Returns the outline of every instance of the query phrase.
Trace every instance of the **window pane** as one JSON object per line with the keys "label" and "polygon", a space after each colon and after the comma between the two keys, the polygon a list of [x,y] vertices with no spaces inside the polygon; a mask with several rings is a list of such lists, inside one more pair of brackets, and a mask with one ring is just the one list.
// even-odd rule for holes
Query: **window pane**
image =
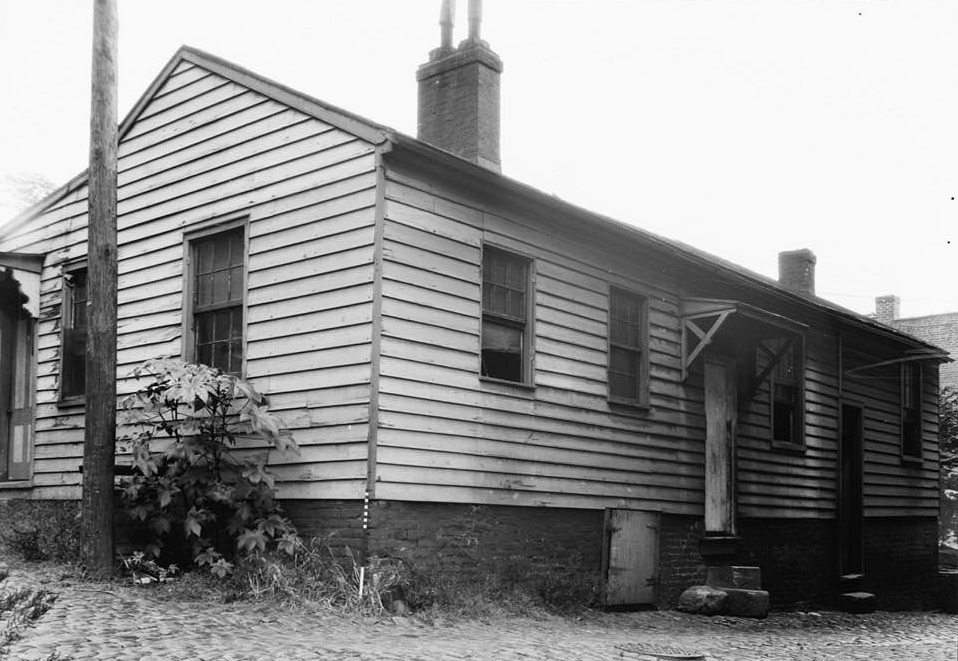
{"label": "window pane", "polygon": [[244,264],[243,232],[239,230],[234,230],[230,235],[229,249],[230,253],[229,264],[234,266]]}
{"label": "window pane", "polygon": [[61,396],[66,397],[82,396],[85,392],[86,333],[84,329],[69,329],[64,329],[61,383]]}
{"label": "window pane", "polygon": [[213,344],[213,354],[211,366],[218,368],[225,372],[229,372],[230,370],[229,362],[230,350],[230,346],[228,342],[217,342]]}
{"label": "window pane", "polygon": [[617,347],[613,347],[611,354],[611,367],[614,372],[637,377],[639,373],[638,365],[639,353],[635,351]]}
{"label": "window pane", "polygon": [[638,348],[642,346],[644,325],[643,314],[643,301],[640,297],[612,289],[610,300],[610,341],[615,344]]}
{"label": "window pane", "polygon": [[236,374],[240,374],[242,366],[242,345],[241,341],[235,341],[230,344],[230,372]]}
{"label": "window pane", "polygon": [[233,267],[230,271],[230,283],[228,300],[233,301],[241,301],[243,296],[244,284],[244,270],[242,266],[238,267]]}
{"label": "window pane", "polygon": [[207,365],[212,365],[212,345],[208,344],[201,344],[196,347],[195,358],[195,362]]}
{"label": "window pane", "polygon": [[503,325],[484,320],[482,330],[482,375],[495,378],[518,382],[522,381],[522,363],[523,333],[522,329]]}
{"label": "window pane", "polygon": [[232,327],[231,316],[232,318],[232,309],[219,310],[215,312],[213,340],[218,341],[229,340],[231,335]]}
{"label": "window pane", "polygon": [[620,398],[634,401],[638,399],[638,381],[630,376],[613,372],[611,378],[610,383],[611,393],[614,398]]}
{"label": "window pane", "polygon": [[774,440],[781,442],[793,442],[793,425],[794,407],[790,404],[776,401],[774,405],[773,418],[774,427],[773,434]]}
{"label": "window pane", "polygon": [[223,237],[223,240],[211,240],[213,247],[213,270],[219,270],[228,268],[230,264],[230,255],[229,242],[230,238],[228,235]]}
{"label": "window pane", "polygon": [[198,241],[195,245],[195,270],[197,274],[208,273],[212,270],[213,264],[213,242],[208,239],[203,241]]}
{"label": "window pane", "polygon": [[202,275],[197,277],[196,288],[197,286],[196,297],[196,305],[201,306],[205,306],[210,305],[213,301],[213,275]]}
{"label": "window pane", "polygon": [[229,271],[218,271],[213,274],[212,303],[223,303],[229,301]]}
{"label": "window pane", "polygon": [[528,278],[528,260],[490,248],[485,248],[483,255],[483,311],[519,319],[525,319],[527,315],[526,309],[527,303],[526,293]]}
{"label": "window pane", "polygon": [[198,344],[207,344],[213,341],[214,337],[214,313],[204,313],[195,315],[195,326],[196,340]]}
{"label": "window pane", "polygon": [[639,396],[640,378],[640,363],[641,353],[635,351],[612,346],[610,356],[609,385],[611,397],[624,399],[637,400]]}
{"label": "window pane", "polygon": [[784,385],[775,383],[773,394],[774,398],[773,407],[773,437],[775,441],[791,443],[797,441],[795,428],[797,419],[798,391],[796,387],[789,385]]}

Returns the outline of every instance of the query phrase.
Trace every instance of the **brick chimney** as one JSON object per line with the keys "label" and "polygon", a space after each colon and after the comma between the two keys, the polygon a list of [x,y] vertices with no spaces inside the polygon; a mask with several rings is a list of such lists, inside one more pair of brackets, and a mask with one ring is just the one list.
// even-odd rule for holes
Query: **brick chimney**
{"label": "brick chimney", "polygon": [[789,290],[800,294],[815,295],[815,271],[816,257],[810,249],[801,249],[792,251],[784,251],[779,253],[779,284]]}
{"label": "brick chimney", "polygon": [[500,140],[500,77],[503,67],[500,59],[479,36],[482,10],[481,0],[469,0],[469,37],[456,48],[452,48],[452,36],[454,0],[444,0],[441,15],[441,46],[430,53],[428,62],[420,66],[417,72],[418,90],[418,139],[497,172],[501,171],[499,146]]}
{"label": "brick chimney", "polygon": [[876,312],[875,316],[876,320],[882,323],[890,324],[899,318],[900,310],[900,298],[894,295],[879,296],[875,298],[875,302]]}

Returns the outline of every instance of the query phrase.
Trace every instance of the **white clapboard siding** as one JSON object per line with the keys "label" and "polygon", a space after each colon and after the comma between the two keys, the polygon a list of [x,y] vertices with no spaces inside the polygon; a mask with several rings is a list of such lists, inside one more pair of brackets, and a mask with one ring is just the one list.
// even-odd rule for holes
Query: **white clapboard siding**
{"label": "white clapboard siding", "polygon": [[[395,174],[387,181],[384,241],[382,342],[376,497],[597,508],[612,506],[649,507],[684,513],[700,512],[703,494],[704,409],[671,400],[681,386],[655,383],[656,374],[667,374],[677,382],[680,365],[677,290],[650,270],[632,267],[619,255],[597,256],[597,248],[585,238],[549,232],[530,219],[492,211],[434,186],[427,193],[404,175]],[[484,382],[479,378],[480,248],[484,240],[535,259],[535,390]],[[653,337],[650,354],[653,400],[663,405],[647,415],[611,407],[607,398],[607,295],[611,283],[648,296]]]}
{"label": "white clapboard siding", "polygon": [[[271,404],[302,447],[298,455],[282,456],[271,450],[282,494],[297,498],[347,498],[362,493],[368,450],[375,200],[374,147],[355,136],[194,65],[182,64],[163,84],[126,133],[120,144],[118,201],[118,392],[121,397],[137,388],[138,382],[129,376],[134,367],[148,358],[182,354],[184,234],[213,219],[247,218],[249,239],[246,372],[256,387],[270,396]],[[1,249],[45,252],[38,348],[38,392],[33,497],[77,497],[82,453],[83,407],[59,405],[61,264],[86,255],[86,186],[81,186],[38,217],[23,224],[3,240]]]}

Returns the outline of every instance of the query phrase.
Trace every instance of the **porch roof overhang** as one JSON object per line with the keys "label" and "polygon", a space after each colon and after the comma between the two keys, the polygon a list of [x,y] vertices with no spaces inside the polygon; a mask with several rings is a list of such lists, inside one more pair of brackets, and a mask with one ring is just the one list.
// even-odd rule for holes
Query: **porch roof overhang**
{"label": "porch roof overhang", "polygon": [[719,332],[733,316],[749,321],[767,337],[786,337],[790,340],[769,367],[773,366],[796,337],[802,337],[809,326],[781,315],[776,314],[740,301],[721,299],[687,298],[680,301],[679,310],[682,338],[682,380],[686,381],[691,366],[698,357],[713,341]]}
{"label": "porch roof overhang", "polygon": [[939,352],[915,348],[906,350],[905,354],[891,359],[882,360],[848,369],[844,370],[844,375],[849,376],[854,376],[871,370],[896,364],[901,364],[927,361],[937,363],[949,363],[955,360],[946,352]]}
{"label": "porch roof overhang", "polygon": [[39,318],[40,288],[40,276],[44,257],[40,254],[15,252],[0,252],[0,268],[7,272],[16,282],[22,299],[22,307],[34,318]]}

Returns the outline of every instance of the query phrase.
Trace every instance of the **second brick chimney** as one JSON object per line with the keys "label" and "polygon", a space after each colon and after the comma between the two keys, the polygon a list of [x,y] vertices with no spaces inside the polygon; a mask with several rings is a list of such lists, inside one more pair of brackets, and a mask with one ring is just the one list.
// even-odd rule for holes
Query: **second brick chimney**
{"label": "second brick chimney", "polygon": [[876,310],[875,318],[881,323],[890,324],[899,318],[900,310],[900,301],[899,296],[891,295],[880,296],[875,298]]}
{"label": "second brick chimney", "polygon": [[810,249],[801,249],[792,251],[784,251],[779,253],[779,284],[789,290],[800,294],[815,295],[815,271],[816,257]]}
{"label": "second brick chimney", "polygon": [[500,171],[500,75],[503,69],[501,60],[479,36],[481,20],[481,0],[469,0],[469,37],[456,48],[452,48],[453,4],[448,0],[444,1],[441,15],[442,39],[440,47],[432,51],[428,62],[420,66],[417,72],[418,88],[418,139],[495,171]]}

